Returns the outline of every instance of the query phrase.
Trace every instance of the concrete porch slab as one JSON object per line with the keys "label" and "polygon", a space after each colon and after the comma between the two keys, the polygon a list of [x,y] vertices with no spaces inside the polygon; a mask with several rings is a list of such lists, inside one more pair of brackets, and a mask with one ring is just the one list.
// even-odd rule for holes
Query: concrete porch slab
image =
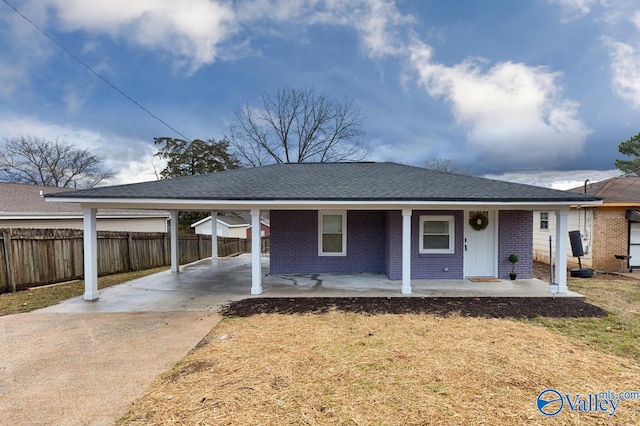
{"label": "concrete porch slab", "polygon": [[[59,304],[40,310],[40,312],[134,312],[151,311],[160,312],[183,311],[217,311],[219,307],[232,301],[255,297],[408,297],[401,293],[401,281],[388,279],[384,274],[321,274],[268,275],[268,256],[263,256],[263,294],[251,297],[251,259],[249,254],[233,258],[222,258],[212,262],[208,259],[183,266],[178,274],[167,271],[130,281],[126,283],[100,290],[98,300],[89,302],[79,298],[70,299]],[[498,282],[472,282],[468,280],[412,280],[413,293],[409,297],[553,297],[546,282],[535,279],[514,280],[502,280]],[[584,297],[577,293],[569,292],[554,297]]]}

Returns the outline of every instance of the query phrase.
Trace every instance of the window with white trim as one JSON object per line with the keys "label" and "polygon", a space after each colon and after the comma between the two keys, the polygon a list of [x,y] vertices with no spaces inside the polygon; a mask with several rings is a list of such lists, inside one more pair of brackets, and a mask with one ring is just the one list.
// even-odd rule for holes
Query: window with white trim
{"label": "window with white trim", "polygon": [[419,253],[455,253],[455,220],[454,216],[429,216],[420,216],[420,242]]}
{"label": "window with white trim", "polygon": [[347,215],[346,211],[319,211],[318,221],[319,225],[318,250],[320,256],[346,256],[346,239],[347,225],[346,221]]}
{"label": "window with white trim", "polygon": [[540,229],[545,230],[547,230],[549,227],[549,213],[547,212],[540,212]]}

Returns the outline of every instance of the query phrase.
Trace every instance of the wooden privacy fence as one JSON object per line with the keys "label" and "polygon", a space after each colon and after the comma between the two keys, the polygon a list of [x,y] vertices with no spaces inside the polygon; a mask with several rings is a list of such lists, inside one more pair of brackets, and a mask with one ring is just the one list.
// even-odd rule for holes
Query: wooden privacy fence
{"label": "wooden privacy fence", "polygon": [[[83,278],[83,234],[81,230],[61,229],[0,229],[0,292],[14,291],[30,287]],[[103,275],[147,269],[170,265],[170,236],[166,233],[145,233],[98,231],[98,274]],[[187,234],[179,236],[179,263],[183,264],[211,256],[211,236]],[[250,251],[250,241],[243,239],[218,237],[218,253],[220,257]],[[269,241],[263,241],[263,250],[268,250]]]}

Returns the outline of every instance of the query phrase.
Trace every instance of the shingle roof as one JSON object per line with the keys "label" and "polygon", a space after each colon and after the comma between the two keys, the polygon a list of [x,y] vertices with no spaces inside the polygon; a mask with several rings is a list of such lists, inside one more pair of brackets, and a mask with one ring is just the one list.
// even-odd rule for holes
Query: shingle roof
{"label": "shingle roof", "polygon": [[564,202],[597,201],[597,197],[533,186],[441,172],[393,163],[307,163],[279,164],[267,166],[134,184],[98,188],[48,196],[82,200],[87,198],[96,199],[108,198],[206,200],[303,200],[334,201],[467,201],[490,202]]}
{"label": "shingle roof", "polygon": [[[619,176],[595,183],[587,185],[587,194],[600,197],[604,199],[604,203],[621,203],[636,204],[640,203],[640,177],[624,176]],[[576,188],[570,189],[571,192],[584,193],[584,187],[583,185]]]}
{"label": "shingle roof", "polygon": [[70,203],[48,203],[40,195],[41,190],[45,194],[56,192],[68,193],[74,190],[72,189],[14,183],[10,183],[0,182],[0,212],[7,213],[81,213],[80,206]]}
{"label": "shingle roof", "polygon": [[[16,183],[0,182],[0,216],[18,216],[22,215],[29,216],[37,215],[54,216],[68,215],[81,216],[81,207],[75,203],[54,203],[46,202],[44,198],[40,195],[42,193],[47,196],[52,193],[64,196],[76,192],[74,189]],[[166,216],[166,213],[157,213],[141,210],[122,209],[118,210],[109,210],[109,215],[144,216]]]}

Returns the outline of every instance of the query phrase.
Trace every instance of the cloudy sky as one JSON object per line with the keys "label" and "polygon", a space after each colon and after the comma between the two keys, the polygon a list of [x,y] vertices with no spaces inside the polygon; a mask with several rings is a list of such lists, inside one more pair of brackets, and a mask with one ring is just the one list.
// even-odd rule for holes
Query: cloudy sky
{"label": "cloudy sky", "polygon": [[188,0],[0,0],[0,138],[27,135],[63,140],[94,149],[121,173],[112,184],[153,179],[153,137],[180,137],[111,88],[15,12],[7,1],[72,53],[158,117],[189,138],[223,138],[235,108],[257,102],[261,93],[283,87],[312,88],[340,100],[354,99],[365,117],[366,140],[371,150],[370,161],[395,161],[419,166],[436,157],[450,159],[477,174],[545,185],[568,186],[588,178],[592,181],[612,176],[618,143],[640,132],[640,4],[634,0],[477,0],[473,1],[353,0]]}

